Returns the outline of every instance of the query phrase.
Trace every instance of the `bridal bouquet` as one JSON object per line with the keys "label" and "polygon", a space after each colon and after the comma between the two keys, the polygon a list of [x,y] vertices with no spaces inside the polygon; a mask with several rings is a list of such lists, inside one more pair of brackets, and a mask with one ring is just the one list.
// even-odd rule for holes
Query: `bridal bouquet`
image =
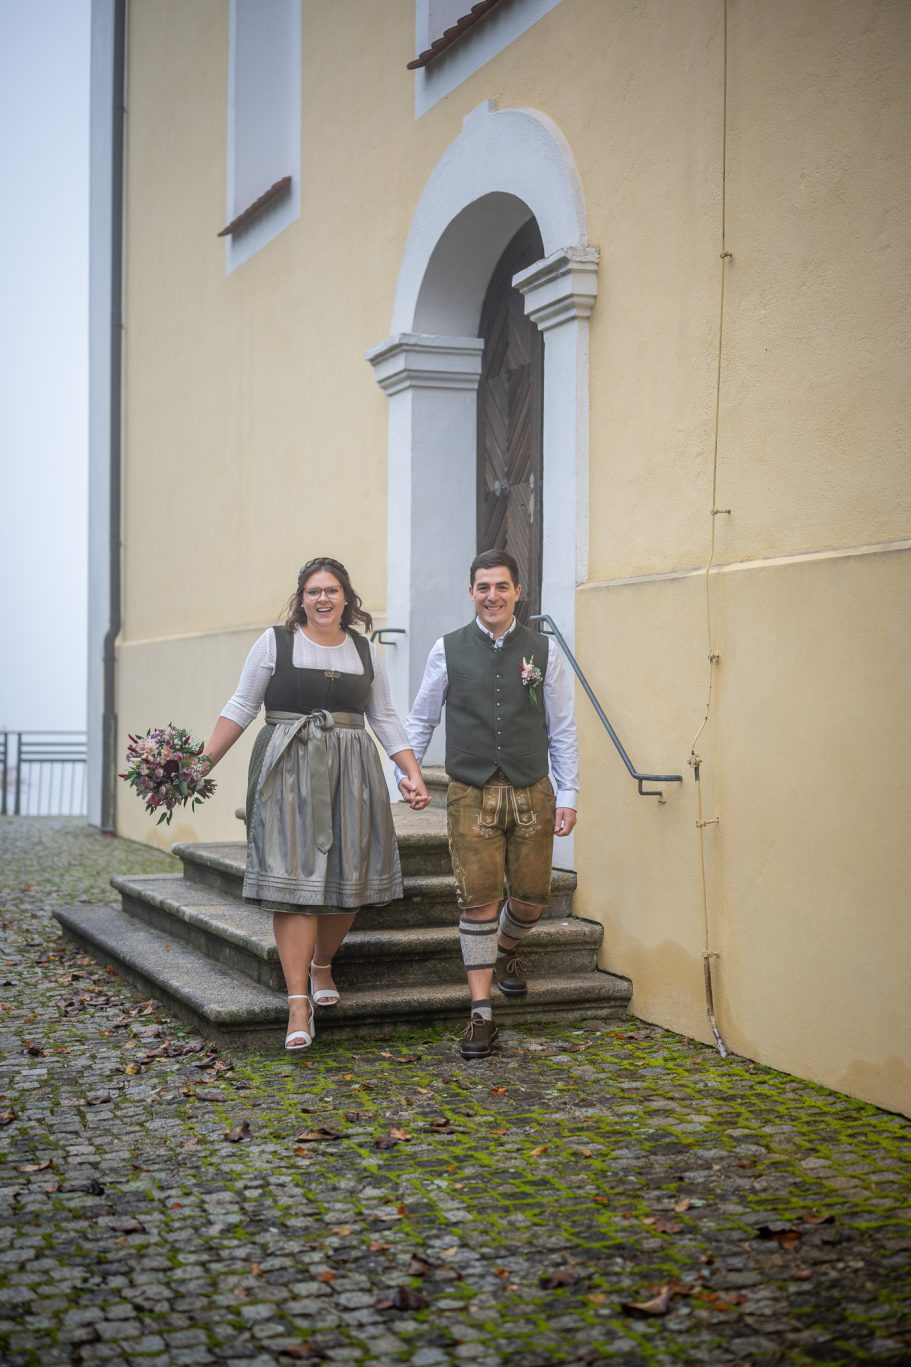
{"label": "bridal bouquet", "polygon": [[174,808],[191,803],[192,809],[214,793],[217,784],[206,775],[210,766],[209,757],[203,754],[203,743],[196,743],[187,731],[169,724],[166,728],[150,729],[142,738],[130,734],[127,752],[128,769],[119,775],[145,800],[146,809],[150,814],[159,812],[157,824],[171,822]]}

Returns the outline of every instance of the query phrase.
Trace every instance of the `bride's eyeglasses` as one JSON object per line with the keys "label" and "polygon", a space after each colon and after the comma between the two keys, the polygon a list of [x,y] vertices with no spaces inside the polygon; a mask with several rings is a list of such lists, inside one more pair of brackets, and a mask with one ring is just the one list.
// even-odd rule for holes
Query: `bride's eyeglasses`
{"label": "bride's eyeglasses", "polygon": [[312,602],[316,602],[324,595],[331,600],[336,600],[342,591],[339,585],[327,588],[306,588],[303,594],[304,598]]}

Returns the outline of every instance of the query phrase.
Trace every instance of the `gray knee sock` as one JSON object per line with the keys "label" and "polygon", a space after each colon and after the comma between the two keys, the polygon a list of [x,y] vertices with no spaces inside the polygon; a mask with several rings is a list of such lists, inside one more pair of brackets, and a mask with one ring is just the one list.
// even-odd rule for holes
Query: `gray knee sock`
{"label": "gray knee sock", "polygon": [[[538,922],[543,912],[543,908],[537,909],[537,915],[531,920],[521,920],[512,913],[508,899],[502,908],[499,919],[499,932],[503,935],[514,940],[522,940],[534,927]],[[503,955],[513,953],[514,949],[507,949],[498,944],[498,954]]]}
{"label": "gray knee sock", "polygon": [[459,932],[463,961],[467,970],[491,968],[495,965],[497,950],[497,920],[475,921],[462,916],[459,923]]}

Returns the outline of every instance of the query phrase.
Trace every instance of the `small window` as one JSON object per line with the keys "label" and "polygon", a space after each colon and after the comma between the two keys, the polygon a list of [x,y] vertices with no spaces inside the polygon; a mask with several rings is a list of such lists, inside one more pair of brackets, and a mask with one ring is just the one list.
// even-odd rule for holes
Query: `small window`
{"label": "small window", "polygon": [[228,271],[232,270],[264,246],[300,215],[300,70],[301,48],[300,0],[231,0],[229,26],[227,221],[220,235],[226,236]]}
{"label": "small window", "polygon": [[415,117],[419,117],[484,65],[557,5],[561,0],[473,0],[416,0],[416,60],[408,65],[415,70]]}

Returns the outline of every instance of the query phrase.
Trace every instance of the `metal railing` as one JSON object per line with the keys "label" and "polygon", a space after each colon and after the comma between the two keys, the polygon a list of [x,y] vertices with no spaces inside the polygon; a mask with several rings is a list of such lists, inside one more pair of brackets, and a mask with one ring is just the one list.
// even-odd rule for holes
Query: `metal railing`
{"label": "metal railing", "polygon": [[529,625],[536,622],[544,623],[548,629],[542,634],[553,635],[562,649],[582,687],[614,744],[631,776],[636,779],[639,795],[663,797],[663,791],[659,789],[643,789],[643,782],[662,783],[683,782],[683,775],[642,773],[635,768],[632,762],[565,640],[551,617],[545,613],[529,617]]}
{"label": "metal railing", "polygon": [[85,815],[87,811],[86,790],[86,733],[82,731],[34,731],[0,732],[0,815]]}

